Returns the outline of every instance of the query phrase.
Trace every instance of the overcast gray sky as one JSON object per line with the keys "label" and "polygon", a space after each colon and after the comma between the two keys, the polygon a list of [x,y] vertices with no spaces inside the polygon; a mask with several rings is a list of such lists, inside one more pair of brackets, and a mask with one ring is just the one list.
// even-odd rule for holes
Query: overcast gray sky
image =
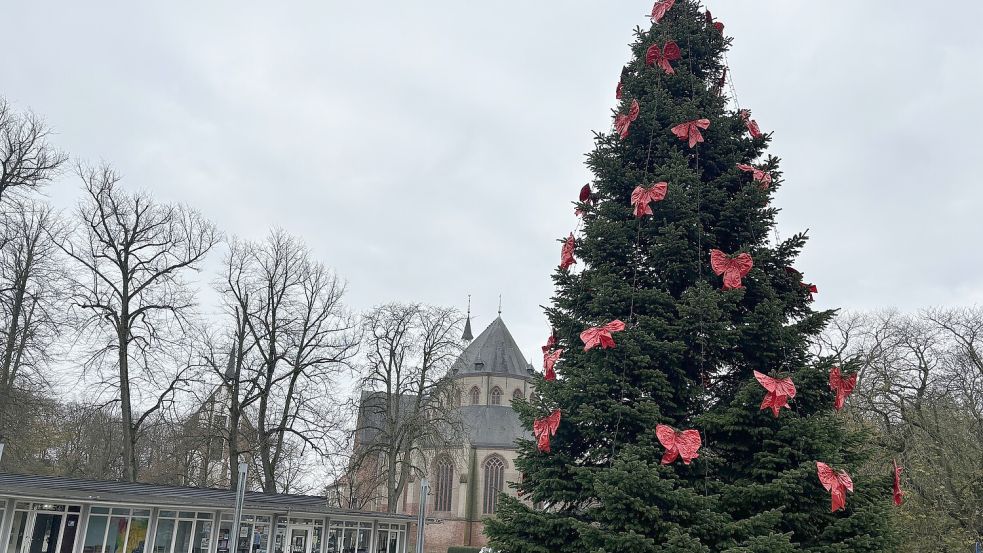
{"label": "overcast gray sky", "polygon": [[[4,6],[0,94],[45,116],[57,132],[54,143],[81,159],[112,162],[129,186],[197,207],[227,232],[258,239],[273,224],[304,237],[316,254],[349,282],[349,304],[358,310],[393,299],[463,306],[472,293],[477,331],[494,319],[498,295],[504,295],[504,317],[528,357],[535,355],[548,330],[539,305],[549,301],[561,238],[577,224],[570,202],[590,176],[582,163],[594,129],[609,129],[614,88],[636,25],[646,25],[650,0],[354,2],[11,2]],[[782,237],[808,227],[812,238],[798,266],[819,288],[817,307],[871,308],[969,304],[983,300],[981,149],[983,70],[983,1],[925,2],[875,0],[709,0],[709,6],[736,41],[728,57],[742,107],[750,107],[764,131],[775,131],[771,153],[782,157],[786,183],[777,197]],[[54,203],[72,206],[80,194],[78,179],[66,178],[48,189]]]}

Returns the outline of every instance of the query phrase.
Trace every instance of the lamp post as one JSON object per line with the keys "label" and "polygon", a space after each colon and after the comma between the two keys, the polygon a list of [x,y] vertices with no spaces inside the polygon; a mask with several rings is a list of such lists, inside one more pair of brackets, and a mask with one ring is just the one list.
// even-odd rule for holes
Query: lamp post
{"label": "lamp post", "polygon": [[429,481],[425,478],[421,478],[420,490],[419,511],[417,531],[416,553],[424,553],[424,532],[426,520],[426,514],[427,498],[429,494]]}
{"label": "lamp post", "polygon": [[4,448],[5,444],[5,440],[4,436],[0,433],[0,462],[2,462]]}
{"label": "lamp post", "polygon": [[238,465],[238,475],[232,532],[230,539],[230,553],[235,553],[238,549],[238,544],[243,507],[244,507],[244,498],[247,484],[246,480],[248,469],[248,464],[241,461]]}

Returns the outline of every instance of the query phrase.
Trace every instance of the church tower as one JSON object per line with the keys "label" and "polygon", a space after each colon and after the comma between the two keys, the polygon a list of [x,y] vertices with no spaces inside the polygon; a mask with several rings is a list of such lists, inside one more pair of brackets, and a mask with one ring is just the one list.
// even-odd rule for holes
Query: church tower
{"label": "church tower", "polygon": [[436,452],[429,476],[432,497],[428,499],[428,513],[442,521],[427,528],[426,550],[445,551],[450,546],[461,545],[478,547],[487,543],[483,534],[483,518],[495,514],[499,492],[513,493],[507,483],[522,478],[514,464],[516,439],[531,437],[521,424],[510,403],[515,399],[528,399],[533,392],[534,368],[526,361],[500,314],[476,337],[471,336],[470,305],[462,339],[468,344],[447,375],[454,383],[454,402],[465,428],[466,441],[458,451]]}

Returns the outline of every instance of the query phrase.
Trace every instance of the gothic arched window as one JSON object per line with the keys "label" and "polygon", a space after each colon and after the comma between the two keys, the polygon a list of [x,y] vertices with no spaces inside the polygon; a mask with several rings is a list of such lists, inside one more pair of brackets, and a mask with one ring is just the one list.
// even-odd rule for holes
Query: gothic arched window
{"label": "gothic arched window", "polygon": [[505,463],[503,459],[497,455],[493,455],[486,460],[483,464],[484,479],[483,494],[483,514],[494,514],[496,510],[498,498],[503,489],[504,483],[504,473]]}
{"label": "gothic arched window", "polygon": [[514,390],[513,395],[513,400],[517,400],[525,398],[524,397],[522,390],[518,388]]}
{"label": "gothic arched window", "polygon": [[491,390],[490,405],[501,405],[503,393],[501,389],[497,385]]}
{"label": "gothic arched window", "polygon": [[478,405],[480,402],[480,390],[477,386],[473,386],[470,391],[470,405]]}
{"label": "gothic arched window", "polygon": [[447,512],[451,511],[451,505],[453,489],[453,464],[449,458],[445,457],[440,457],[435,465],[435,486],[434,491],[435,499],[434,510],[438,512]]}

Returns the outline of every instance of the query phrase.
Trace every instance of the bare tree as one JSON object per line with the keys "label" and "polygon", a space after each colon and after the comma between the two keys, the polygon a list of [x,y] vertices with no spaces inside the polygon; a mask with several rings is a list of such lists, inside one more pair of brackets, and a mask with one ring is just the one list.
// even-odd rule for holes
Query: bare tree
{"label": "bare tree", "polygon": [[461,445],[461,423],[454,408],[452,384],[446,377],[448,370],[461,351],[460,334],[461,314],[453,309],[415,304],[392,303],[376,307],[363,317],[365,360],[358,388],[359,413],[354,434],[355,455],[346,477],[348,490],[364,490],[366,482],[383,481],[384,497],[388,512],[396,512],[398,500],[411,476],[425,475],[429,460],[435,451]]}
{"label": "bare tree", "polygon": [[63,258],[57,245],[63,234],[63,228],[52,209],[43,203],[25,200],[14,200],[15,209],[3,219],[6,241],[0,249],[0,332],[4,338],[0,351],[0,434],[10,434],[8,411],[17,404],[11,400],[15,386],[25,390],[40,390],[48,387],[48,370],[57,342],[65,327],[65,295],[67,288],[67,277]]}
{"label": "bare tree", "polygon": [[74,303],[84,314],[79,328],[94,344],[92,355],[84,367],[99,374],[118,405],[123,423],[125,477],[134,482],[138,475],[137,442],[143,424],[166,408],[191,376],[193,365],[171,354],[190,334],[188,324],[195,303],[192,290],[183,278],[187,273],[199,270],[203,260],[220,238],[215,227],[197,212],[180,205],[161,204],[142,193],[127,193],[120,188],[118,175],[107,165],[97,169],[78,169],[84,184],[85,197],[77,209],[78,229],[74,236],[63,244],[63,250],[77,265],[73,291]]}
{"label": "bare tree", "polygon": [[50,130],[42,119],[33,113],[17,114],[4,99],[0,97],[0,201],[9,200],[11,193],[39,188],[48,182],[55,176],[67,157],[48,144]]}
{"label": "bare tree", "polygon": [[302,242],[280,230],[274,230],[262,242],[244,242],[233,239],[219,288],[225,300],[227,319],[231,324],[218,351],[207,363],[219,377],[227,392],[231,420],[229,438],[231,472],[245,446],[252,450],[264,491],[274,492],[297,487],[296,478],[308,452],[323,454],[337,438],[341,422],[330,393],[336,386],[335,380],[346,368],[359,347],[356,324],[343,306],[344,285],[328,268],[315,260]]}
{"label": "bare tree", "polygon": [[926,310],[914,315],[891,312],[840,314],[817,345],[822,352],[859,371],[860,377],[848,411],[854,422],[872,430],[881,453],[873,470],[882,470],[891,457],[897,457],[906,468],[906,486],[911,494],[909,503],[903,512],[910,530],[905,551],[950,550],[965,547],[983,536],[983,512],[978,508],[983,502],[983,361],[980,356],[983,345],[983,308],[950,308]]}

